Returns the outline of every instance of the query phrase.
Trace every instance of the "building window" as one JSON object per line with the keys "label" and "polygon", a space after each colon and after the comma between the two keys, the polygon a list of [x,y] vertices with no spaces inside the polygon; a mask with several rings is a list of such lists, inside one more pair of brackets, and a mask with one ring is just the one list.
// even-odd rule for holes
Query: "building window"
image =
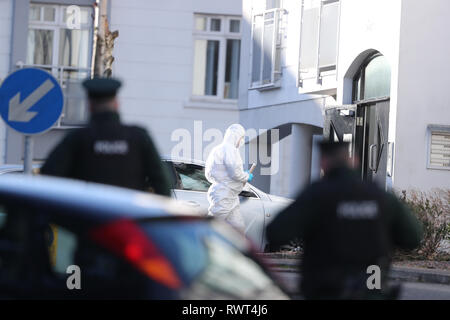
{"label": "building window", "polygon": [[381,55],[380,53],[376,53],[368,58],[362,65],[359,71],[353,79],[353,101],[357,102],[374,99],[382,99],[390,97],[391,75],[391,69],[388,61],[385,56]]}
{"label": "building window", "polygon": [[286,12],[280,8],[281,4],[281,0],[267,0],[265,10],[261,12],[254,13],[252,19],[252,36],[251,59],[251,78],[250,89],[259,89],[279,87],[281,76],[281,61],[282,39],[282,30],[281,25],[283,16]]}
{"label": "building window", "polygon": [[26,66],[41,68],[51,73],[57,78],[63,89],[65,99],[63,113],[60,124],[65,125],[80,125],[86,121],[87,115],[83,91],[81,87],[81,81],[91,75],[91,66],[93,27],[93,13],[91,7],[81,7],[80,29],[69,29],[67,22],[70,17],[67,12],[67,6],[40,4],[30,4]]}
{"label": "building window", "polygon": [[299,78],[301,86],[303,80],[315,78],[319,84],[323,75],[335,74],[337,61],[338,36],[340,3],[339,0],[302,0],[302,17],[301,28],[300,51]]}
{"label": "building window", "polygon": [[450,126],[429,125],[428,130],[428,158],[427,169],[433,169],[450,170]]}
{"label": "building window", "polygon": [[194,54],[193,87],[192,93],[194,97],[210,97],[220,99],[232,99],[236,100],[238,97],[239,73],[241,34],[241,21],[239,17],[198,15],[194,16]]}

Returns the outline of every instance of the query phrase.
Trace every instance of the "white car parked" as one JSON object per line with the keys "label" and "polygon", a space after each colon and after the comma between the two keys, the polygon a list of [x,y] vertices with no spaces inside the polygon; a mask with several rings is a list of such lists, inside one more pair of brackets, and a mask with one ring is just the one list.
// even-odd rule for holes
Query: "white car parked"
{"label": "white car parked", "polygon": [[[263,251],[265,250],[267,243],[265,239],[265,228],[268,224],[278,213],[292,202],[292,200],[268,194],[248,183],[247,183],[240,195],[240,211],[244,219],[246,230],[246,236],[252,240],[258,250]],[[207,198],[207,192],[210,185],[205,176],[204,162],[182,159],[164,159],[172,175],[174,196],[178,199],[186,202],[193,207],[198,207],[202,209],[207,209],[209,205]]]}

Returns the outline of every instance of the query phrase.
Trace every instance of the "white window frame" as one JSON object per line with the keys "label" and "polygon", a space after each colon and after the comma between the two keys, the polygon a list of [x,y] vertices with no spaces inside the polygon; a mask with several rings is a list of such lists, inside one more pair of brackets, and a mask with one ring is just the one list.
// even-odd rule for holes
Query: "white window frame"
{"label": "white window frame", "polygon": [[[64,12],[68,7],[67,5],[50,5],[43,3],[33,3],[32,6],[41,6],[41,21],[28,21],[28,29],[52,30],[54,33],[53,42],[53,50],[52,65],[45,65],[45,66],[53,69],[63,68],[70,69],[70,67],[59,66],[59,49],[60,31],[67,28],[66,24],[63,20]],[[53,7],[55,10],[55,22],[42,21],[44,7]],[[90,24],[81,24],[80,28],[83,30],[87,30],[91,31],[90,41],[92,44],[92,37],[93,25],[89,23]],[[92,55],[93,48],[91,46],[90,50],[89,55]],[[90,66],[89,68],[73,68],[76,69],[83,69],[90,70]],[[58,76],[58,73],[55,73],[55,76]]]}
{"label": "white window frame", "polygon": [[[227,40],[241,40],[242,30],[242,20],[240,16],[224,15],[211,15],[198,13],[194,14],[193,39],[193,44],[197,40],[204,40],[219,41],[218,73],[217,86],[217,90],[216,95],[194,95],[192,91],[194,83],[192,82],[191,95],[191,101],[205,101],[231,103],[229,102],[237,103],[238,99],[232,99],[224,98],[226,64]],[[197,17],[203,17],[207,18],[206,29],[205,31],[197,30],[195,23]],[[221,26],[220,31],[210,31],[211,19],[221,19]],[[239,32],[230,32],[231,20],[239,20],[240,23]],[[195,58],[195,51],[192,57]],[[192,80],[193,82],[193,74],[192,76]]]}
{"label": "white window frame", "polygon": [[[37,29],[38,30],[53,30],[53,40],[52,63],[49,65],[28,64],[26,63],[19,67],[33,67],[45,69],[50,69],[52,74],[58,81],[61,87],[65,90],[67,81],[71,81],[70,79],[64,80],[64,71],[70,70],[75,71],[86,72],[90,77],[91,71],[91,65],[93,50],[93,24],[89,19],[89,23],[81,23],[80,28],[82,30],[90,30],[90,35],[89,42],[91,45],[89,49],[89,64],[88,68],[71,67],[59,65],[59,49],[60,33],[61,29],[67,29],[67,25],[63,20],[64,12],[70,6],[62,4],[56,4],[56,5],[44,3],[33,3],[29,6],[37,6],[41,7],[40,14],[40,21],[35,21],[30,19],[27,21],[29,30]],[[43,18],[44,7],[51,7],[55,9],[55,19],[53,22],[49,21],[44,21]],[[56,127],[65,127],[68,126],[61,123],[65,115],[63,113],[57,122]],[[83,8],[89,8],[91,7],[83,6]]]}
{"label": "white window frame", "polygon": [[[40,7],[40,20],[29,20],[29,25],[33,24],[42,25],[56,26],[60,20],[61,19],[62,21],[62,18],[60,18],[60,10],[57,10],[62,6],[58,5],[54,5],[43,3],[31,3],[29,8],[34,7]],[[55,9],[55,20],[53,21],[44,21],[43,16],[44,18],[44,7],[49,7]]]}
{"label": "white window frame", "polygon": [[[282,8],[271,9],[253,13],[252,15],[251,30],[250,62],[249,85],[249,90],[261,90],[259,91],[270,89],[282,87],[281,86],[282,68],[281,63],[282,37],[283,39],[281,24],[283,20],[282,16],[287,12]],[[261,40],[262,38],[262,47],[264,47],[264,25],[267,20],[274,20],[272,51],[271,64],[272,68],[271,73],[271,79],[270,83],[263,84],[262,82],[264,61],[264,55],[261,55],[260,68],[260,74],[259,81],[253,83],[253,48],[255,17],[258,16],[262,16],[263,20]],[[273,13],[274,18],[265,20],[265,15]],[[279,53],[277,56],[277,50]]]}
{"label": "white window frame", "polygon": [[[450,165],[447,167],[438,167],[431,165],[431,148],[432,144],[431,140],[432,138],[432,134],[441,134],[450,135],[450,125],[429,125],[427,128],[427,169],[435,170],[439,170],[450,171]],[[450,163],[450,157],[449,159],[449,165]]]}
{"label": "white window frame", "polygon": [[[340,22],[341,8],[341,0],[317,0],[321,2],[320,3],[319,11],[318,32],[317,46],[316,59],[316,66],[313,72],[309,71],[305,71],[301,69],[301,65],[299,62],[298,72],[298,86],[303,88],[303,80],[311,79],[315,78],[318,85],[322,83],[322,77],[325,75],[331,75],[335,74],[337,77],[337,65],[339,45]],[[337,36],[336,47],[336,63],[333,65],[324,66],[320,67],[320,55],[321,47],[320,49],[321,32],[322,18],[323,6],[329,4],[339,2],[338,23],[336,27]],[[303,33],[303,20],[305,1],[307,0],[302,0],[301,19],[300,41],[299,52],[299,61],[303,58],[301,56],[301,52]]]}

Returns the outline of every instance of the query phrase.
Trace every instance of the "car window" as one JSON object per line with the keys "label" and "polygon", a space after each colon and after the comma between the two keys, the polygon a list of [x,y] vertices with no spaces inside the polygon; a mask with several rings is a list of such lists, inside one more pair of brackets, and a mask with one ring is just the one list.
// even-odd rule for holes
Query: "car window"
{"label": "car window", "polygon": [[58,225],[50,224],[46,229],[46,233],[47,245],[49,252],[50,264],[54,272],[61,275],[66,275],[67,269],[70,265],[75,265],[75,251],[77,247],[78,239],[76,235],[72,232]]}
{"label": "car window", "polygon": [[258,197],[254,191],[250,188],[248,184],[245,184],[245,185],[242,191],[239,195],[239,196],[247,198],[258,198]]}
{"label": "car window", "polygon": [[207,261],[207,256],[202,243],[202,239],[205,234],[211,233],[211,229],[204,222],[189,222],[183,223],[144,221],[139,223],[149,236],[172,262],[178,274],[184,283],[189,283],[193,279],[206,267]]}
{"label": "car window", "polygon": [[166,222],[142,221],[140,224],[149,236],[173,264],[177,272],[181,277],[185,286],[181,295],[181,299],[252,299],[256,298],[271,299],[287,298],[281,290],[265,272],[261,266],[239,249],[240,241],[232,241],[226,237],[224,233],[215,228],[213,220],[199,221],[189,221]]}
{"label": "car window", "polygon": [[[35,241],[31,239],[29,215],[24,212],[18,211],[8,215],[6,208],[0,206],[0,240],[3,245],[1,248],[7,251],[5,256],[12,263],[18,263],[19,259],[13,251],[22,252],[26,255],[30,254],[30,249],[35,255],[40,257],[39,261],[52,268],[56,273],[65,275],[67,267],[73,264],[73,254],[75,247],[75,238],[73,234],[62,228],[53,224],[42,224],[42,228],[37,228],[33,227],[33,230],[41,230],[37,235],[43,239],[42,252],[35,248],[31,250],[30,244],[26,241]],[[46,253],[44,248],[48,249],[48,254]]]}
{"label": "car window", "polygon": [[[53,224],[47,223],[47,218],[38,211],[32,208],[9,205],[5,208],[1,206],[0,213],[0,283],[4,283],[5,279],[8,281],[13,281],[11,285],[19,297],[29,298],[28,294],[35,295],[37,292],[49,294],[46,297],[52,296],[55,288],[59,289],[59,292],[63,292],[67,289],[65,282],[67,265],[73,264],[73,260],[69,262],[62,261],[61,257],[68,256],[73,252],[67,244],[67,239],[66,232],[62,229]],[[60,287],[45,287],[51,274],[52,269],[56,273],[64,276],[64,280],[60,282]],[[35,282],[30,284],[30,288],[23,287],[25,279],[31,276]],[[44,298],[44,294],[40,297]]]}
{"label": "car window", "polygon": [[[36,209],[19,207],[15,205],[3,209],[0,204],[0,297],[13,298],[61,298],[77,296],[88,298],[112,298],[137,297],[148,289],[141,273],[129,263],[109,250],[98,246],[85,235],[89,229],[88,225],[81,228],[73,219],[63,223],[64,227],[60,225],[60,217],[56,223],[49,213],[43,213]],[[70,275],[69,266],[79,266],[81,273],[81,282],[82,290],[68,290],[67,280]],[[72,231],[72,225],[77,227],[78,231]]]}
{"label": "car window", "polygon": [[195,281],[186,293],[186,298],[191,299],[285,299],[289,298],[282,291],[254,260],[243,254],[221,237],[213,236],[204,238],[204,244],[207,249],[209,259],[207,268]]}
{"label": "car window", "polygon": [[[84,231],[81,233],[72,231],[70,226],[63,226],[53,223],[46,230],[47,247],[49,251],[49,259],[52,271],[53,287],[59,289],[57,297],[67,297],[72,296],[92,299],[101,298],[109,298],[114,299],[127,297],[136,298],[142,295],[143,290],[149,289],[143,275],[128,262],[110,250],[102,247],[89,238]],[[80,272],[81,290],[67,290],[67,279],[74,271],[74,267],[67,269],[74,265]],[[85,225],[84,230],[88,230],[91,228]]]}
{"label": "car window", "polygon": [[[39,218],[33,214],[29,208],[19,207],[18,205],[1,207],[0,221],[0,294],[10,295],[20,297],[26,297],[29,292],[36,289],[36,283],[28,282],[29,279],[38,280],[37,274],[40,276],[45,269],[45,260],[42,260],[41,252],[45,252],[45,240],[42,233],[36,232],[39,230],[40,222]],[[6,293],[1,290],[5,285],[9,286],[13,289],[21,288],[20,290],[10,291]],[[17,283],[21,286],[16,287]]]}
{"label": "car window", "polygon": [[0,230],[2,230],[6,222],[6,208],[2,206],[0,206]]}
{"label": "car window", "polygon": [[120,269],[119,265],[123,263],[119,257],[107,250],[100,247],[87,237],[52,222],[46,229],[45,234],[47,241],[47,247],[49,251],[49,256],[52,270],[57,274],[67,276],[67,268],[72,265],[76,265],[83,269],[84,273],[96,274],[102,277],[111,279],[115,277],[120,273]]}
{"label": "car window", "polygon": [[182,190],[187,190],[196,191],[207,192],[211,184],[206,178],[205,175],[204,167],[198,165],[181,163],[174,163],[174,167],[176,171],[180,178]]}

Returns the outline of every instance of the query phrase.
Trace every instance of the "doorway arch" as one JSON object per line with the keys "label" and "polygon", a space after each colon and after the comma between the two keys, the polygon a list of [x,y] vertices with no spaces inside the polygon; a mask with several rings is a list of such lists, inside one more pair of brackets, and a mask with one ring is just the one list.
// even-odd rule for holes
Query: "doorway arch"
{"label": "doorway arch", "polygon": [[388,61],[385,56],[378,52],[376,52],[368,57],[361,65],[353,78],[352,95],[352,99],[354,103],[357,102],[378,99],[385,99],[390,97],[391,75],[391,69]]}

